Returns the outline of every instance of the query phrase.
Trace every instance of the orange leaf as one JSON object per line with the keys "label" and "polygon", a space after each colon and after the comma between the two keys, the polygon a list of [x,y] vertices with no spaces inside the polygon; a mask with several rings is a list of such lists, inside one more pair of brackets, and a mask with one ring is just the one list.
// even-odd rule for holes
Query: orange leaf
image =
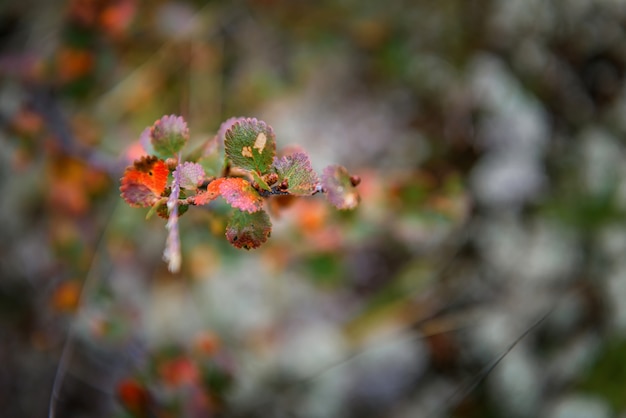
{"label": "orange leaf", "polygon": [[196,205],[203,205],[213,200],[221,195],[232,207],[251,213],[255,212],[261,209],[263,199],[247,180],[240,178],[231,177],[233,178],[219,178],[211,182],[208,186],[206,191],[195,196],[194,201]]}
{"label": "orange leaf", "polygon": [[218,178],[210,183],[207,187],[207,191],[202,193],[197,194],[194,198],[195,205],[204,205],[217,198],[220,194],[219,186],[226,178]]}
{"label": "orange leaf", "polygon": [[258,193],[247,180],[240,178],[225,178],[219,185],[219,191],[223,198],[233,207],[251,213],[255,212],[261,209],[263,201],[261,197]]}
{"label": "orange leaf", "polygon": [[121,185],[120,189],[122,197],[130,206],[137,207],[144,207],[151,206],[158,201],[166,186],[169,171],[165,162],[153,156],[145,156],[140,159],[135,161],[133,165],[127,168],[121,180]]}

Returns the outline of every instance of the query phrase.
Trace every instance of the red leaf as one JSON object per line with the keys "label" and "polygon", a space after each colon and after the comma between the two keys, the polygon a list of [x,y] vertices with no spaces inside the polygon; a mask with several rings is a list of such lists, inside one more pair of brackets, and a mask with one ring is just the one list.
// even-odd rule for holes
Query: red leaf
{"label": "red leaf", "polygon": [[205,173],[201,165],[197,163],[185,162],[178,167],[176,171],[180,171],[179,175],[180,177],[180,187],[191,190],[196,190],[203,182],[205,177]]}
{"label": "red leaf", "polygon": [[145,156],[140,159],[135,161],[133,165],[127,168],[121,180],[121,185],[120,189],[122,198],[132,207],[146,207],[151,206],[158,201],[165,189],[167,182],[169,171],[165,162],[153,156]]}
{"label": "red leaf", "polygon": [[240,178],[226,178],[219,184],[219,191],[223,198],[233,207],[251,213],[255,212],[261,209],[263,201],[261,197],[258,193],[247,180]]}
{"label": "red leaf", "polygon": [[194,202],[198,205],[203,205],[213,200],[220,195],[233,207],[251,213],[255,212],[261,209],[263,200],[258,193],[246,179],[234,178],[219,178],[211,182],[208,186],[206,192],[195,195]]}
{"label": "red leaf", "polygon": [[207,187],[207,191],[200,193],[195,196],[193,200],[196,205],[204,205],[217,198],[220,194],[219,185],[227,178],[218,178],[210,183]]}

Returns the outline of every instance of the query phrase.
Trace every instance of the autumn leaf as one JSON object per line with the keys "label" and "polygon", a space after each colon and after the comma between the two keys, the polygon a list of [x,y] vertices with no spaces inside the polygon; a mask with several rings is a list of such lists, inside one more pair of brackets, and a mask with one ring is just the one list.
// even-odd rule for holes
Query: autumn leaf
{"label": "autumn leaf", "polygon": [[313,170],[308,155],[302,152],[298,152],[293,154],[285,156],[280,159],[274,159],[274,167],[278,176],[278,182],[282,184],[285,190],[291,194],[298,196],[307,196],[313,194],[316,190],[319,180],[317,175]]}
{"label": "autumn leaf", "polygon": [[252,213],[260,210],[263,203],[263,199],[247,180],[240,178],[218,178],[209,184],[206,192],[196,195],[193,201],[198,205],[206,204],[221,195],[233,208]]}
{"label": "autumn leaf", "polygon": [[244,179],[240,178],[225,178],[220,184],[220,193],[225,200],[233,207],[251,213],[260,210],[263,202],[263,200],[256,190],[252,187],[250,183]]}
{"label": "autumn leaf", "polygon": [[145,156],[140,159],[135,161],[133,165],[127,168],[121,180],[121,185],[120,189],[122,198],[132,207],[149,207],[156,203],[160,198],[166,187],[169,171],[165,162],[153,156]]}
{"label": "autumn leaf", "polygon": [[237,167],[249,171],[255,171],[260,174],[265,174],[269,171],[276,152],[275,136],[271,127],[264,122],[253,118],[238,119],[225,133],[225,148],[226,156],[233,167]]}
{"label": "autumn leaf", "polygon": [[206,191],[199,193],[193,197],[193,201],[195,205],[203,205],[207,204],[213,200],[220,196],[220,192],[219,187],[221,183],[226,179],[224,178],[219,178],[209,183]]}
{"label": "autumn leaf", "polygon": [[360,198],[355,186],[358,182],[355,177],[351,177],[345,167],[334,165],[328,167],[323,171],[322,178],[322,186],[327,195],[328,201],[337,208],[342,210],[353,209],[358,205]]}
{"label": "autumn leaf", "polygon": [[196,163],[189,162],[185,162],[178,167],[176,171],[180,170],[180,187],[185,189],[192,190],[196,190],[202,183],[204,181],[205,175],[203,168],[200,164]]}
{"label": "autumn leaf", "polygon": [[226,236],[229,242],[237,248],[243,248],[247,250],[257,248],[267,240],[271,232],[271,223],[269,217],[266,212],[262,210],[252,213],[237,210],[229,222],[226,229]]}

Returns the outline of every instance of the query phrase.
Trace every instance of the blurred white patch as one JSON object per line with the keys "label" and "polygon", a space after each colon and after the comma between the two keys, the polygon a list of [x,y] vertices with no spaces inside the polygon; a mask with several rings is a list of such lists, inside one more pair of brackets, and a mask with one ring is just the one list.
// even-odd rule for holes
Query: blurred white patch
{"label": "blurred white patch", "polygon": [[483,256],[494,270],[493,275],[496,279],[523,286],[532,287],[547,287],[563,281],[571,279],[580,258],[577,236],[573,231],[546,221],[537,222],[525,228],[514,218],[501,218],[485,223],[477,235],[479,247]]}
{"label": "blurred white patch", "polygon": [[510,154],[489,154],[481,160],[471,174],[471,184],[479,201],[485,205],[497,207],[516,207],[539,196],[545,187],[546,178],[538,162],[531,159],[522,158],[512,153]]}
{"label": "blurred white patch", "polygon": [[623,164],[624,156],[622,151],[615,138],[607,132],[603,130],[595,128],[591,128],[584,131],[581,135],[581,155],[583,163],[583,172],[585,185],[588,191],[595,195],[599,195],[610,193],[617,185],[620,178],[620,169]]}
{"label": "blurred white patch", "polygon": [[609,418],[613,416],[610,406],[600,398],[582,394],[580,395],[570,395],[555,402],[547,415],[547,418]]}
{"label": "blurred white patch", "polygon": [[470,70],[470,83],[477,102],[487,113],[482,120],[478,128],[477,140],[487,153],[478,163],[471,175],[471,184],[479,201],[487,206],[504,207],[517,207],[539,196],[546,188],[546,177],[542,164],[542,158],[547,145],[549,128],[545,111],[537,100],[529,96],[498,58],[487,55],[477,57],[472,63]]}
{"label": "blurred white patch", "polygon": [[340,331],[332,324],[319,321],[310,321],[288,335],[280,348],[278,359],[280,367],[287,373],[298,378],[305,378],[314,376],[320,372],[338,364],[347,357],[348,352],[346,343]]}
{"label": "blurred white patch", "polygon": [[506,358],[494,369],[488,377],[488,384],[491,390],[490,394],[498,407],[502,412],[502,416],[513,418],[527,418],[536,417],[540,404],[543,389],[540,377],[540,366],[536,361],[521,344],[507,354]]}

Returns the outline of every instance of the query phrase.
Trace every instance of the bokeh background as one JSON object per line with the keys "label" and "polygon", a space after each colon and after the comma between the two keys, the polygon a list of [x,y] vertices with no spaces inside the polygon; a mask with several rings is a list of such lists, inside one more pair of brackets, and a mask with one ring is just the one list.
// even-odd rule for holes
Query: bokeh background
{"label": "bokeh background", "polygon": [[[626,83],[626,2],[615,0],[459,0],[423,1],[289,0],[207,1],[71,0],[10,0],[0,3],[0,414],[4,417],[324,417],[502,417],[595,418],[626,417]],[[144,220],[146,210],[128,208],[119,197],[119,179],[143,129],[165,114],[182,114],[189,123],[192,147],[212,137],[223,121],[232,116],[256,116],[273,126],[279,147],[299,146],[307,150],[316,169],[338,162],[362,178],[360,207],[352,212],[337,212],[318,196],[299,200],[287,207],[269,201],[274,227],[271,239],[258,250],[247,252],[230,247],[224,237],[225,216],[220,211],[190,210],[181,220],[183,272],[172,276],[161,258],[166,236],[163,219]]]}

